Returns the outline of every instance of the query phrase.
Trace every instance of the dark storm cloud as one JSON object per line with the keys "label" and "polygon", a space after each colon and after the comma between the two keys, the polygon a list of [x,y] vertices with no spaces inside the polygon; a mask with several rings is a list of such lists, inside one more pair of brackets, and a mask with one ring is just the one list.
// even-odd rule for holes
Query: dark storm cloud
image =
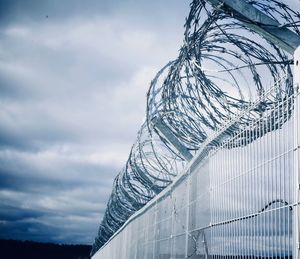
{"label": "dark storm cloud", "polygon": [[110,190],[111,180],[111,175],[108,173],[116,170],[115,168],[107,168],[105,174],[105,169],[98,167],[90,168],[84,165],[69,165],[62,166],[60,175],[55,169],[45,172],[47,168],[42,171],[28,163],[26,168],[25,162],[20,169],[18,165],[10,165],[6,164],[6,168],[12,168],[15,172],[0,172],[1,191],[0,192],[1,199],[0,204],[0,229],[1,237],[9,238],[28,239],[39,241],[64,242],[73,243],[90,243],[94,237],[90,234],[96,232],[99,217],[104,211],[107,198]]}
{"label": "dark storm cloud", "polygon": [[[44,215],[44,213],[42,212],[32,210],[28,209],[24,209],[20,210],[20,208],[11,206],[9,205],[1,204],[0,219],[1,217],[2,221],[14,221],[31,218],[38,218]],[[3,234],[3,231],[0,232]]]}
{"label": "dark storm cloud", "polygon": [[146,100],[146,92],[152,78],[161,67],[176,55],[182,41],[183,25],[189,2],[180,0],[153,1],[121,0],[112,1],[108,0],[63,0],[40,1],[36,0],[0,0],[0,212],[0,238],[25,239],[39,241],[65,243],[91,243],[94,238],[111,190],[114,177],[124,165],[144,116]]}
{"label": "dark storm cloud", "polygon": [[[70,163],[61,168],[41,168],[33,166],[34,162],[30,164],[20,162],[18,158],[14,158],[14,161],[5,161],[1,156],[0,163],[0,188],[6,190],[23,191],[27,193],[39,193],[52,194],[65,188],[68,189],[74,189],[79,186],[86,187],[96,184],[100,187],[106,186],[110,184],[111,172],[116,170],[118,168],[93,165],[86,163],[79,164],[77,163]],[[55,173],[60,170],[65,173],[68,171],[71,177],[63,177],[59,174]],[[88,177],[80,174],[84,171]],[[99,172],[101,172],[101,177],[99,177]]]}

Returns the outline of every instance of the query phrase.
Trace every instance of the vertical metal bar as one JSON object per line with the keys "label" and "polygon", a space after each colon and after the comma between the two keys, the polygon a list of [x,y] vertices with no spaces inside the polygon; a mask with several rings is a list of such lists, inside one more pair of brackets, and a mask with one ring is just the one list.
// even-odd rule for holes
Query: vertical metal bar
{"label": "vertical metal bar", "polygon": [[[230,212],[228,209],[230,205],[231,201],[228,196],[228,192],[225,191],[228,185],[232,184],[228,178],[228,166],[225,162],[225,159],[223,159],[223,175],[220,187],[223,194],[224,200],[224,208],[225,214],[224,212],[223,220],[226,221],[230,218]],[[222,253],[225,257],[227,259],[228,257],[227,245],[225,241],[228,237],[228,229],[227,231],[228,225],[224,225],[222,226],[223,232],[222,240],[223,242],[223,253]],[[233,164],[232,157],[230,160],[230,165],[232,165]],[[226,184],[223,183],[226,182]]]}
{"label": "vertical metal bar", "polygon": [[299,132],[298,134],[299,128],[299,113],[300,115],[299,106],[299,96],[300,74],[300,47],[298,47],[294,54],[294,88],[295,92],[294,105],[294,203],[298,204],[298,205],[294,207],[293,220],[293,247],[294,245],[293,254],[293,258],[300,259],[299,250],[299,246],[300,242],[299,237],[299,199],[299,181],[300,183],[299,174]]}
{"label": "vertical metal bar", "polygon": [[[157,221],[157,202],[156,200],[154,207],[153,205],[154,213],[154,219],[153,223],[149,223],[152,224],[154,233],[151,233],[152,237],[150,238],[152,238],[151,242],[153,243],[152,252],[152,258],[154,259],[156,258],[155,255],[156,238],[156,231],[157,223],[156,225]],[[150,221],[152,220],[150,219],[149,219]]]}
{"label": "vertical metal bar", "polygon": [[[231,164],[227,165],[228,175],[226,180],[228,180],[232,181],[234,178],[234,162],[232,158],[234,157],[234,149],[228,149],[228,151],[225,149],[228,154],[227,157],[231,158],[230,159],[230,163]],[[230,195],[229,203],[229,207],[231,208],[229,215],[229,219],[230,217],[231,219],[235,217],[234,210],[234,200],[236,197],[234,196],[234,192],[233,188],[230,188],[230,186],[228,191]],[[232,233],[232,237],[227,237],[228,239],[230,238],[234,240],[235,241],[236,235],[235,236],[234,229],[234,224],[231,224],[227,227],[231,228],[228,230],[231,235]],[[236,248],[236,244],[234,241],[234,243],[232,251],[234,253]],[[230,185],[230,182],[229,183]]]}
{"label": "vertical metal bar", "polygon": [[[247,172],[246,179],[247,183],[245,187],[243,188],[248,188],[248,191],[246,192],[245,201],[245,214],[251,214],[252,210],[251,209],[251,188],[250,190],[251,176],[252,172],[255,165],[255,160],[254,162],[255,154],[255,149],[254,143],[250,141],[248,145],[249,145],[249,154],[247,158],[248,160],[249,158],[249,171]],[[246,247],[245,251],[246,255],[245,254],[246,258],[250,258],[250,248],[251,242],[250,238],[251,228],[251,220],[250,220],[246,222],[245,227],[246,228],[245,235],[245,239]],[[250,136],[249,137],[251,141],[254,137],[254,132],[255,122],[252,120],[248,127]]]}
{"label": "vertical metal bar", "polygon": [[[262,188],[261,196],[259,197],[266,197],[267,189],[267,178],[269,174],[269,169],[271,165],[271,164],[270,160],[269,162],[265,164],[262,174],[261,178],[263,183]],[[266,245],[266,233],[267,235],[266,228],[266,215],[265,213],[261,213],[259,217],[261,217],[262,231],[262,249],[262,257],[266,257],[266,253],[265,249]],[[267,137],[267,147],[266,149],[268,153],[268,159],[271,160],[272,156],[272,151],[271,147],[272,139],[272,132],[269,132],[266,137]],[[266,115],[270,117],[266,120],[267,133],[272,128],[272,124],[271,115],[270,115],[273,109],[273,107],[271,107],[271,108],[270,114]],[[263,203],[262,201],[261,206]]]}
{"label": "vertical metal bar", "polygon": [[[284,105],[284,100],[280,100],[279,102],[278,100],[277,111],[277,123],[279,124],[278,128],[275,132],[276,135],[275,140],[276,159],[275,163],[276,163],[275,169],[273,173],[274,173],[272,177],[272,192],[273,196],[271,197],[270,202],[281,197],[278,197],[278,190],[277,186],[278,180],[278,175],[280,174],[281,166],[281,156],[280,158],[281,153],[280,146],[281,136],[280,134],[282,130],[281,129],[281,124],[282,116],[281,112],[283,103]],[[271,214],[271,222],[275,221],[275,226],[278,227],[278,219],[277,214],[278,210],[276,208]],[[279,246],[276,233],[275,231],[271,230],[272,239],[272,243],[276,244],[277,249]],[[276,249],[272,248],[271,252],[273,256],[276,256]],[[275,209],[277,206],[277,204],[275,204]],[[282,98],[281,96],[278,98]]]}
{"label": "vertical metal bar", "polygon": [[[250,167],[249,166],[249,145],[247,145],[247,140],[249,140],[249,126],[246,126],[245,129],[245,174],[243,178],[243,183],[242,187],[244,190],[243,202],[246,202],[247,198],[247,193],[246,189],[247,183],[247,179]],[[240,255],[246,257],[248,256],[247,251],[247,229],[249,222],[249,220],[248,220],[242,225],[244,229],[243,234],[244,241],[243,244],[243,253]],[[247,213],[247,209],[243,207],[243,211],[246,216]]]}
{"label": "vertical metal bar", "polygon": [[[254,188],[256,188],[256,190],[254,189],[250,190],[255,194],[255,204],[254,211],[251,213],[255,213],[260,210],[261,198],[258,197],[262,197],[257,195],[260,193],[260,187],[261,183],[260,179],[264,165],[265,157],[265,149],[264,151],[265,143],[265,137],[263,133],[263,119],[264,115],[263,113],[259,121],[259,126],[260,132],[259,141],[258,146],[259,144],[259,154],[260,158],[259,165],[256,172],[253,172],[254,178]],[[254,239],[254,248],[253,252],[255,256],[256,258],[257,256],[257,251],[259,251],[258,241],[259,235],[260,230],[258,228],[258,224],[260,217],[254,217],[251,221],[253,222],[254,232],[253,241]]]}
{"label": "vertical metal bar", "polygon": [[[288,200],[286,197],[287,197],[286,192],[286,184],[285,175],[289,172],[291,172],[288,169],[288,164],[290,163],[289,159],[290,153],[289,148],[289,144],[290,142],[288,138],[288,141],[284,141],[283,139],[284,145],[284,153],[285,151],[284,160],[284,168],[283,170],[281,183],[282,189],[282,197]],[[291,99],[292,98],[288,97],[287,100],[285,108],[286,119],[287,121],[289,120],[289,116],[288,112],[290,108],[289,104]],[[284,209],[282,213],[282,217],[283,217],[281,221],[284,222],[283,227],[283,233],[287,233],[286,225],[285,222],[287,221],[286,218],[285,213],[286,209]],[[285,238],[285,234],[283,234],[281,238],[282,242],[282,251],[286,251],[286,245]],[[290,128],[289,124],[287,123],[288,124],[285,128],[285,132],[283,136],[288,136],[289,139],[291,136],[291,134],[289,134]],[[288,218],[289,214],[288,216],[287,214],[287,220]],[[293,122],[292,118],[291,121]]]}
{"label": "vertical metal bar", "polygon": [[[287,248],[289,252],[289,256],[291,256],[293,252],[293,251],[290,250],[293,249],[293,241],[291,241],[291,236],[293,235],[293,231],[290,226],[293,226],[293,222],[290,222],[290,218],[288,217],[291,215],[287,215],[288,219],[287,222],[288,236],[287,244]],[[293,189],[293,185],[292,183],[294,179],[290,179],[286,182],[287,186],[287,196],[290,203],[294,202],[293,201],[293,196],[294,192]],[[290,157],[289,156],[288,171],[292,174],[290,178],[293,178],[294,172],[295,174],[294,165],[294,151],[292,151]],[[291,138],[294,138],[295,130],[296,130],[295,123],[295,117],[293,113],[292,118],[292,124],[290,127]],[[293,105],[289,108],[293,109],[294,105],[293,101],[294,103],[295,94],[290,97],[290,101],[292,101],[291,105]],[[289,141],[292,142],[289,147],[290,149],[294,149],[294,145],[293,141]]]}
{"label": "vertical metal bar", "polygon": [[171,229],[170,244],[170,248],[171,258],[173,258],[173,245],[174,229],[173,225],[175,220],[174,217],[175,203],[174,205],[173,191],[171,191],[170,193],[171,211]]}
{"label": "vertical metal bar", "polygon": [[[209,223],[210,227],[209,229],[210,237],[209,235],[210,240],[210,244],[213,244],[213,240],[214,230],[211,226],[214,216],[213,212],[215,201],[216,203],[214,195],[215,189],[212,189],[212,178],[217,168],[217,164],[215,162],[212,170],[209,170],[208,181],[208,185],[209,183],[208,189],[209,205],[209,218],[210,216]],[[204,236],[205,234],[205,230],[203,230],[204,232]],[[215,161],[215,158],[212,160]],[[212,254],[212,258],[214,257]],[[205,259],[207,259],[206,257]],[[197,178],[198,180],[198,177]]]}
{"label": "vertical metal bar", "polygon": [[[261,124],[260,126],[263,138],[263,145],[261,146],[262,156],[262,161],[261,166],[258,171],[256,176],[256,180],[258,185],[257,207],[255,212],[261,211],[260,210],[260,209],[262,202],[262,186],[263,184],[262,179],[265,167],[266,155],[267,136],[265,136],[265,130],[264,132],[265,126],[265,114],[263,114],[263,116],[261,120]],[[262,216],[260,214],[256,220],[256,241],[257,253],[258,257],[262,257],[261,253],[259,243],[260,245],[261,231],[259,224]]]}
{"label": "vertical metal bar", "polygon": [[[262,162],[261,155],[262,155],[261,144],[262,140],[260,135],[261,125],[261,119],[260,117],[256,119],[254,125],[255,129],[255,139],[253,142],[255,155],[254,153],[255,160],[255,164],[254,162],[253,168],[249,174],[250,174],[250,178],[251,188],[247,189],[250,197],[250,206],[249,214],[252,214],[258,211],[259,200],[257,200],[258,185],[256,183],[256,179],[258,176],[260,168],[261,160]],[[251,230],[250,236],[249,236],[251,244],[250,247],[250,257],[254,257],[256,244],[256,235],[257,235],[255,226],[255,222],[256,218],[251,218],[249,221],[250,226]]]}
{"label": "vertical metal bar", "polygon": [[[232,165],[232,177],[229,183],[233,186],[229,189],[234,189],[234,198],[233,198],[236,202],[237,203],[233,204],[235,213],[232,216],[232,218],[237,218],[241,216],[241,212],[244,208],[238,208],[238,204],[243,202],[243,186],[241,186],[242,182],[241,179],[243,178],[239,175],[241,175],[242,155],[241,151],[242,149],[242,132],[240,129],[238,132],[234,134],[233,139],[231,142],[233,145],[235,141],[237,144],[239,141],[239,145],[237,148],[233,148],[232,151],[231,157]],[[235,248],[233,252],[235,254],[240,254],[241,247],[238,246],[239,242],[243,247],[242,237],[243,233],[242,232],[241,223],[243,222],[235,222],[237,223],[233,223],[233,226],[236,230],[234,244],[234,248]]]}
{"label": "vertical metal bar", "polygon": [[187,180],[186,178],[187,183],[186,194],[187,192],[187,197],[185,206],[187,207],[186,210],[186,215],[185,230],[186,234],[185,245],[185,258],[188,258],[188,251],[189,233],[189,227],[190,209],[190,194],[191,176],[190,171],[189,169]]}
{"label": "vertical metal bar", "polygon": [[[217,194],[215,198],[216,199],[222,195],[222,199],[221,208],[222,208],[221,213],[219,213],[218,223],[219,222],[225,220],[226,220],[226,198],[224,193],[223,195],[222,184],[224,182],[224,178],[225,164],[224,152],[222,152],[222,156],[221,169],[219,175],[218,175],[216,171],[215,176],[216,177],[218,178],[218,182],[217,189],[218,190]],[[218,253],[216,258],[221,258],[221,256],[225,258],[226,258],[226,256],[224,250],[224,242],[222,242],[222,244],[221,251]],[[224,240],[225,233],[224,230],[224,226],[220,226],[218,232],[222,232],[220,234],[218,233],[221,238],[219,238],[219,243],[220,241],[220,240]],[[216,238],[215,240],[217,241],[218,239]],[[218,209],[216,208],[215,208],[216,210]]]}
{"label": "vertical metal bar", "polygon": [[[240,150],[241,154],[241,165],[239,175],[240,175],[236,180],[236,188],[242,189],[241,190],[241,194],[239,198],[237,199],[241,199],[241,202],[244,202],[246,198],[247,194],[246,190],[245,173],[245,159],[246,155],[245,150],[246,145],[245,141],[246,137],[246,133],[243,126],[241,130],[240,136],[241,140],[241,146]],[[238,245],[235,245],[236,249],[235,254],[239,253],[237,254],[242,257],[241,250],[241,248],[242,248],[243,251],[245,244],[245,227],[247,224],[247,220],[244,221],[236,222],[236,226],[240,229],[240,242],[242,246],[239,250],[237,246]],[[240,210],[240,212],[235,215],[235,218],[242,216],[246,214],[245,208],[239,208],[235,205],[234,209],[238,211]]]}

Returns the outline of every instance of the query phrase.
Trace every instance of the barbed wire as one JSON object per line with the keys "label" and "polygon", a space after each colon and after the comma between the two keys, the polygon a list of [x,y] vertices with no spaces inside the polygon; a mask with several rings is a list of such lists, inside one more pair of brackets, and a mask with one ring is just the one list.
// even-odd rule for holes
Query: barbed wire
{"label": "barbed wire", "polygon": [[[114,180],[113,189],[92,250],[91,255],[97,252],[126,221],[132,214],[141,208],[173,181],[174,177],[187,165],[184,157],[157,128],[155,123],[159,119],[165,126],[188,151],[194,154],[212,133],[221,129],[225,122],[234,115],[248,108],[257,98],[261,101],[250,110],[247,117],[243,117],[231,129],[232,133],[252,123],[264,113],[268,113],[268,121],[264,125],[269,125],[271,120],[273,126],[260,131],[255,128],[255,132],[261,132],[259,136],[242,142],[248,143],[268,132],[280,128],[285,121],[278,118],[278,114],[289,119],[294,104],[285,101],[294,93],[291,68],[293,64],[292,56],[259,35],[248,26],[252,21],[243,19],[239,15],[223,9],[213,7],[205,0],[194,0],[191,4],[190,12],[186,20],[183,44],[176,59],[170,62],[160,70],[152,81],[147,96],[147,117],[139,132],[135,143],[132,148],[125,166]],[[300,36],[300,14],[284,3],[276,0],[248,0],[247,2],[278,22],[272,25],[252,23],[259,26],[287,27]],[[278,91],[273,95],[264,95],[270,86],[280,81]],[[274,114],[270,112],[274,103],[282,102],[280,113]],[[241,140],[237,139],[230,147],[240,146]],[[286,80],[279,80],[284,73]]]}

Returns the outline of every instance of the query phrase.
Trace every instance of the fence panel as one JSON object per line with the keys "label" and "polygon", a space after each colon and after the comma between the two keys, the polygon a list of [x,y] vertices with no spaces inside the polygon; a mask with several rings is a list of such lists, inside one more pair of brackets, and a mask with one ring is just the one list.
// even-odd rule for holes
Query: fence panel
{"label": "fence panel", "polygon": [[[94,255],[92,259],[121,259],[145,258],[149,259],[186,258],[261,257],[268,258],[297,256],[298,250],[299,198],[299,191],[295,183],[298,179],[298,126],[299,98],[297,92],[276,103],[260,117],[237,131],[219,145],[210,150],[208,156],[197,165],[193,164],[197,157],[190,163],[187,171],[140,211],[131,217],[127,222],[110,240],[107,244]],[[276,87],[269,91],[268,95],[278,94]],[[278,130],[272,130],[275,122],[279,125]],[[246,111],[239,119],[249,117]]]}

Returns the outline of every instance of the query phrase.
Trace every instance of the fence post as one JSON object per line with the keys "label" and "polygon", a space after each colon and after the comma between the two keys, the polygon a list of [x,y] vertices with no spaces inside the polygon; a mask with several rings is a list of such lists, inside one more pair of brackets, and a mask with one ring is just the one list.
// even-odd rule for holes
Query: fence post
{"label": "fence post", "polygon": [[188,258],[189,255],[188,254],[189,236],[189,229],[190,211],[190,199],[191,177],[190,170],[189,170],[187,178],[187,190],[186,188],[187,196],[187,200],[186,217],[186,221],[185,223],[186,227],[186,231],[185,248],[185,258]]}
{"label": "fence post", "polygon": [[299,98],[300,74],[300,45],[296,50],[294,54],[294,74],[293,79],[295,93],[294,104],[294,162],[294,200],[295,208],[294,206],[293,221],[293,258],[299,259],[300,257],[299,251],[300,247],[300,243],[299,234],[300,229],[299,224],[300,210],[299,206],[300,190],[299,161],[300,163],[299,154],[299,148],[300,144],[299,137],[300,137],[299,130],[300,125],[299,120],[300,111]]}

